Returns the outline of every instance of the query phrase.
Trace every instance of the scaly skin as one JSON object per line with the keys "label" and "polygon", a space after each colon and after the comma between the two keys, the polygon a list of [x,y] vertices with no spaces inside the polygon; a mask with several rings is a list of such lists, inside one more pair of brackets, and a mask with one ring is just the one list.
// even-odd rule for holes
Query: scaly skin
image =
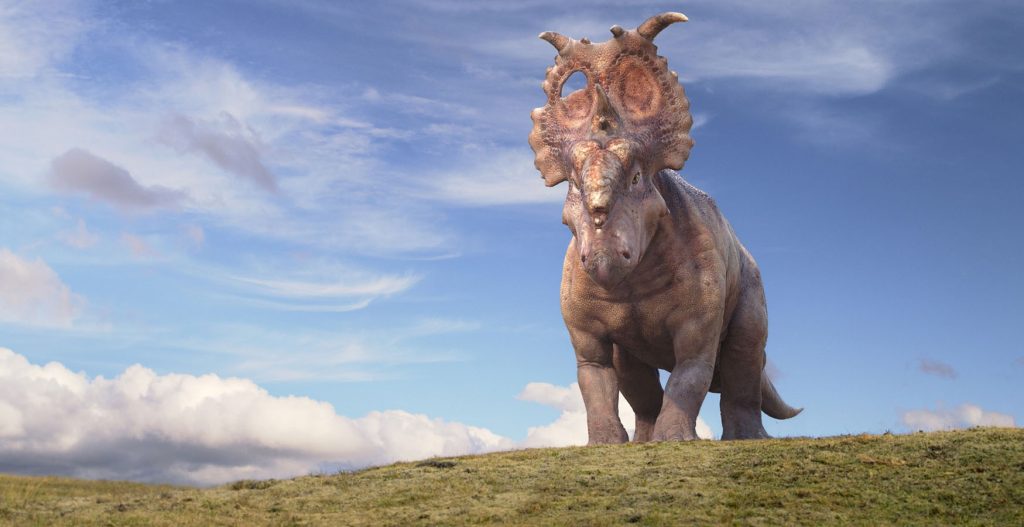
{"label": "scaly skin", "polygon": [[[673,169],[681,169],[693,143],[688,134],[692,122],[684,92],[651,42],[657,33],[673,22],[686,21],[682,15],[668,13],[653,17],[632,32],[613,27],[614,39],[597,45],[551,33],[541,34],[560,51],[544,85],[549,103],[533,112],[535,126],[529,140],[537,155],[536,164],[548,186],[570,181],[562,218],[573,234],[565,259],[561,292],[562,313],[577,357],[578,379],[586,407],[590,443],[619,443],[629,439],[618,417],[617,396],[621,392],[637,414],[635,441],[696,439],[696,417],[708,391],[720,391],[724,439],[767,438],[760,412],[786,419],[800,412],[782,402],[764,371],[767,324],[765,301],[759,270],[710,197],[684,181]],[[560,93],[566,78],[579,70],[588,77],[588,87],[570,95]],[[658,369],[671,372],[664,390],[659,382]]]}

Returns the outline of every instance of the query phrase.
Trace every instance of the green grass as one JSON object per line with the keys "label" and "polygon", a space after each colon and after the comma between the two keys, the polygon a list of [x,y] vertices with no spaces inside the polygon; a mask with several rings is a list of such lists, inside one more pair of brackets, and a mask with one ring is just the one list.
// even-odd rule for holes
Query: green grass
{"label": "green grass", "polygon": [[45,477],[0,476],[0,524],[35,525],[439,525],[451,524],[574,525],[669,525],[692,524],[814,525],[833,524],[878,525],[1024,525],[1024,429],[979,429],[940,433],[730,442],[710,441],[531,450],[397,464],[350,473],[308,476],[289,480],[244,481],[208,489],[202,489]]}

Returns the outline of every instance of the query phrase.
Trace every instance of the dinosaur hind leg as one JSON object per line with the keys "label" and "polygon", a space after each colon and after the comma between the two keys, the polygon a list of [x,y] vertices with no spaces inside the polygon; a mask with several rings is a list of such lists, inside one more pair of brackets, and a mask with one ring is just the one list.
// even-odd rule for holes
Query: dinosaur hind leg
{"label": "dinosaur hind leg", "polygon": [[723,430],[722,439],[752,439],[769,437],[762,425],[762,386],[761,381],[765,358],[764,352],[767,336],[767,320],[763,294],[759,287],[747,290],[742,296],[730,322],[726,339],[722,344],[720,352],[718,374],[721,392],[720,404]]}

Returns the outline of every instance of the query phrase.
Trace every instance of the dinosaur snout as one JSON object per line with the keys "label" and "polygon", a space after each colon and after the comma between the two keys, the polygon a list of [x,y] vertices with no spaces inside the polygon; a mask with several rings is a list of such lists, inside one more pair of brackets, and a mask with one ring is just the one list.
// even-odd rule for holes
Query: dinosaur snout
{"label": "dinosaur snout", "polygon": [[623,244],[621,238],[614,233],[606,233],[601,229],[596,229],[591,237],[582,243],[579,249],[580,263],[589,276],[598,284],[606,288],[611,288],[619,284],[629,272],[634,262],[632,253]]}

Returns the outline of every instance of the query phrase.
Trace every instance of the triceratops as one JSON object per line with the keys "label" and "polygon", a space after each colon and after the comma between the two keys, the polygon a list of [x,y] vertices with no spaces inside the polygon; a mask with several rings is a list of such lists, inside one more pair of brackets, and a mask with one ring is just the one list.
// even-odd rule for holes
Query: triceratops
{"label": "triceratops", "polygon": [[[668,25],[688,20],[682,13],[665,13],[652,17],[631,32],[613,25],[611,40],[597,44],[547,31],[539,35],[559,51],[543,82],[548,104],[531,112],[534,126],[529,137],[537,168],[548,187],[569,181],[562,219],[573,235],[565,256],[561,289],[561,309],[577,359],[577,375],[586,409],[590,444],[626,442],[629,438],[617,414],[620,391],[637,415],[634,441],[695,439],[697,415],[708,391],[721,393],[722,439],[767,438],[760,412],[784,420],[800,413],[782,400],[765,371],[767,327],[765,298],[759,268],[710,197],[678,176],[691,150],[689,103],[676,73],[668,70],[666,58],[658,56],[653,40]],[[576,72],[586,75],[586,87],[563,97],[563,84]],[[659,369],[671,372],[663,389]]]}

